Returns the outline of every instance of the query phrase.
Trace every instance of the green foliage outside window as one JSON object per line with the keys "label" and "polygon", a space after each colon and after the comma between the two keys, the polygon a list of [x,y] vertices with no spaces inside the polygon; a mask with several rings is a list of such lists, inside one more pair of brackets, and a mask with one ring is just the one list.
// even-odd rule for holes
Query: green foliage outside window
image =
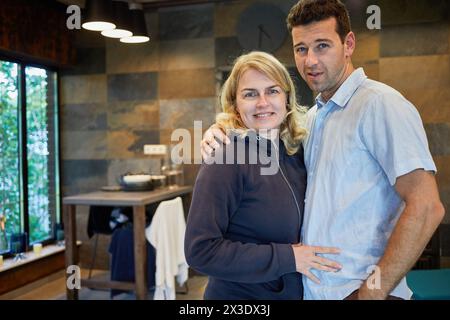
{"label": "green foliage outside window", "polygon": [[[0,214],[5,220],[5,231],[7,236],[13,233],[20,232],[21,228],[20,203],[19,164],[18,108],[18,66],[14,63],[0,61],[0,156]],[[6,248],[0,248],[3,252]]]}
{"label": "green foliage outside window", "polygon": [[[0,223],[0,252],[7,251],[4,244],[4,237],[8,238],[11,234],[28,230],[30,243],[41,241],[51,238],[52,232],[52,213],[55,214],[56,192],[55,148],[54,143],[55,139],[49,140],[54,131],[53,123],[56,112],[56,100],[54,96],[56,79],[55,74],[40,68],[25,67],[25,89],[23,93],[26,97],[25,116],[22,123],[26,126],[26,164],[21,164],[20,141],[21,119],[19,77],[19,65],[11,62],[0,61],[0,203],[0,219],[4,220],[4,233],[3,237]],[[28,207],[24,209],[21,205],[21,185],[27,180]],[[21,165],[26,168],[27,176],[25,181],[21,181]],[[22,225],[26,213],[28,217],[28,228]]]}
{"label": "green foliage outside window", "polygon": [[47,73],[44,69],[26,67],[26,88],[27,106],[26,110],[27,126],[27,144],[28,178],[28,189],[30,236],[30,243],[51,237],[51,221],[49,213],[49,182],[48,161],[49,157],[48,142],[48,137],[49,133],[47,128],[48,124],[47,113]]}

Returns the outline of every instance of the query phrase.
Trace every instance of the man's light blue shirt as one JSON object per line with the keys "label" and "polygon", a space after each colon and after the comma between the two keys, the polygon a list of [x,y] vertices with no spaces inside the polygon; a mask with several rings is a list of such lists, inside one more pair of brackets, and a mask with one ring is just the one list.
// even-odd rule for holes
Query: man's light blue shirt
{"label": "man's light blue shirt", "polygon": [[[384,253],[389,238],[404,206],[394,187],[397,178],[419,168],[431,171],[437,171],[428,147],[428,143],[421,119],[415,107],[393,88],[379,82],[368,79],[360,67],[349,76],[330,100],[326,104],[318,95],[316,105],[308,111],[306,124],[310,134],[305,143],[305,162],[308,173],[308,184],[305,205],[305,214],[302,231],[303,243],[309,245],[338,247],[342,250],[340,255],[323,255],[340,263],[344,267],[338,272],[326,272],[310,269],[320,280],[322,284],[316,284],[304,276],[305,299],[343,299],[361,286],[362,282],[367,278]],[[409,300],[412,294],[403,278],[391,294]]]}

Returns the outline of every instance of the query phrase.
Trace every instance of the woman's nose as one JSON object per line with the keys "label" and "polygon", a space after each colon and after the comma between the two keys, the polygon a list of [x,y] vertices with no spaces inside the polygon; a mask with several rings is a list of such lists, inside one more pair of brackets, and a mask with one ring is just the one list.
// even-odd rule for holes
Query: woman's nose
{"label": "woman's nose", "polygon": [[269,104],[266,96],[263,92],[262,94],[260,94],[257,102],[257,106],[260,107],[264,107],[268,105]]}

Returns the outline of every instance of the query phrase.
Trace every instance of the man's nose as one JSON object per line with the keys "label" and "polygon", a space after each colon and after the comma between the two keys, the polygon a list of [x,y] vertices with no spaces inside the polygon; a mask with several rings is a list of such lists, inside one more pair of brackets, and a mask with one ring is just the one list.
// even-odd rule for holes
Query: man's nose
{"label": "man's nose", "polygon": [[318,60],[316,55],[313,50],[308,50],[308,51],[306,59],[305,64],[307,67],[311,67],[317,64],[318,62]]}

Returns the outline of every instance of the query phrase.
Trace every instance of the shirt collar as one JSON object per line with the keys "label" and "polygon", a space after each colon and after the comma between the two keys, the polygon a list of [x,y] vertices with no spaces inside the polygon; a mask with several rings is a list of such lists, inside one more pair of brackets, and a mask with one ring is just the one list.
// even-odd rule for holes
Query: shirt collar
{"label": "shirt collar", "polygon": [[[364,72],[363,68],[358,68],[352,72],[348,78],[346,79],[335,93],[330,100],[334,102],[338,106],[344,108],[347,103],[352,96],[358,88],[367,78]],[[316,103],[319,109],[325,104],[321,97],[323,95],[320,93],[316,98]]]}

